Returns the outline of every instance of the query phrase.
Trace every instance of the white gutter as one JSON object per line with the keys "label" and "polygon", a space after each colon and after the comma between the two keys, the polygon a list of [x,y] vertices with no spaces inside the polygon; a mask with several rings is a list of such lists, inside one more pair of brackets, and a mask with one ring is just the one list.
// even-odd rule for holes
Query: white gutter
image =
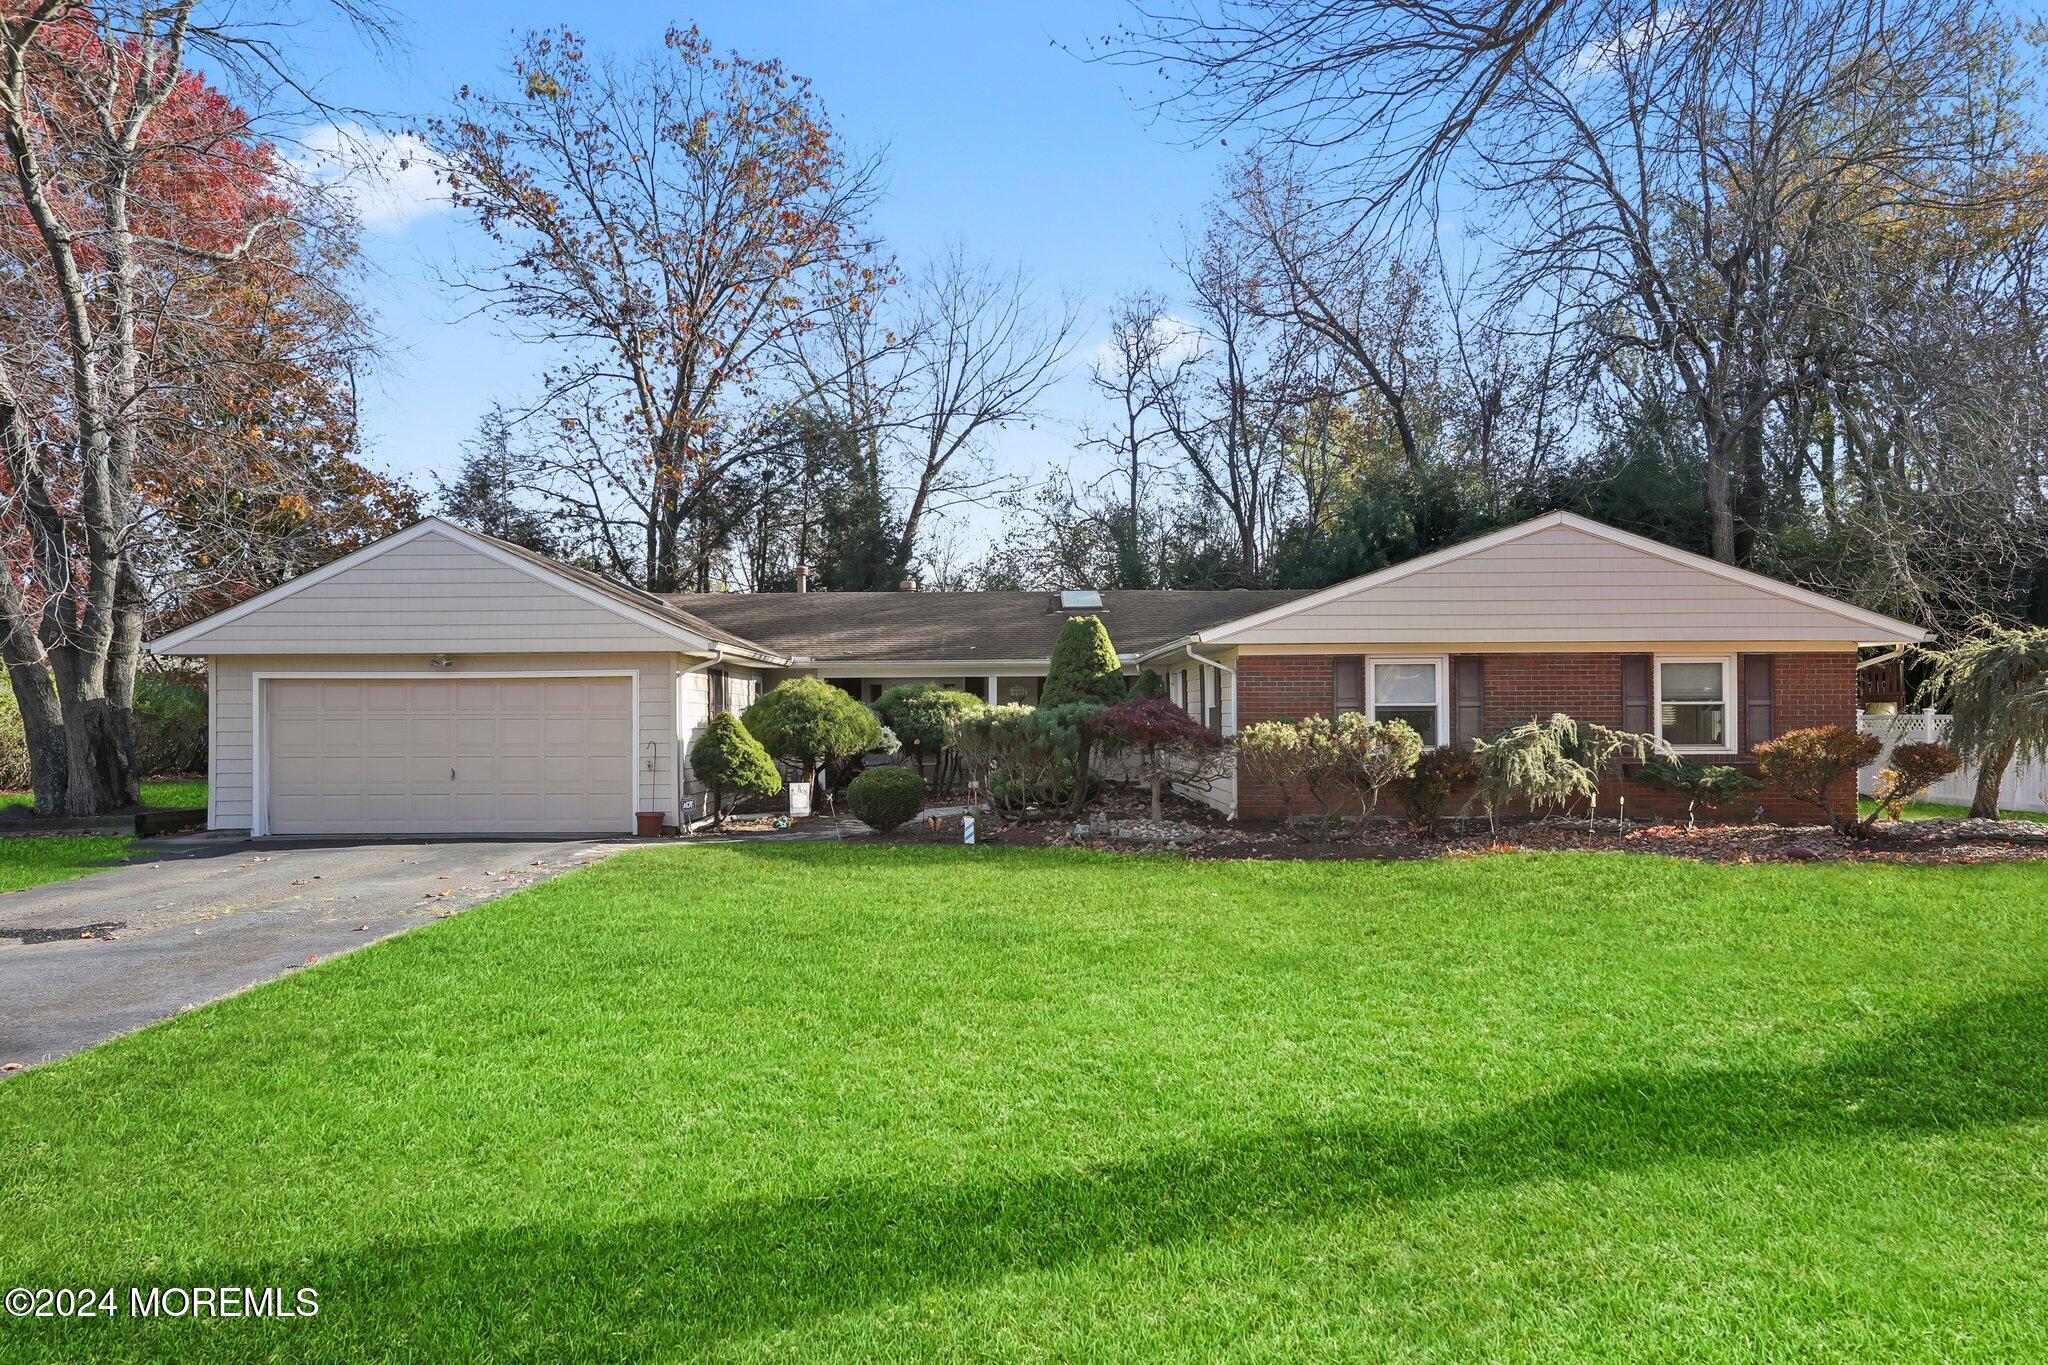
{"label": "white gutter", "polygon": [[676,751],[674,760],[676,772],[676,801],[679,823],[686,833],[692,833],[711,822],[712,817],[707,813],[701,821],[683,824],[684,781],[685,761],[684,743],[682,679],[691,674],[721,665],[725,662],[727,655],[724,645],[712,644],[713,656],[678,670],[675,676],[676,684],[673,700],[676,726]]}

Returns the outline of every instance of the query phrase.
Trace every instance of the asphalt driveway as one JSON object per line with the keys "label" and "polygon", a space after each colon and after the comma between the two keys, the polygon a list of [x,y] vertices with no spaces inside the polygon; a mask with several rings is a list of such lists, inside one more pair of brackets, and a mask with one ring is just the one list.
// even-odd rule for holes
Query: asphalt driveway
{"label": "asphalt driveway", "polygon": [[142,845],[138,861],[82,878],[0,895],[0,1066],[47,1061],[325,959],[585,865],[618,849],[621,844],[584,840],[381,842],[173,839]]}

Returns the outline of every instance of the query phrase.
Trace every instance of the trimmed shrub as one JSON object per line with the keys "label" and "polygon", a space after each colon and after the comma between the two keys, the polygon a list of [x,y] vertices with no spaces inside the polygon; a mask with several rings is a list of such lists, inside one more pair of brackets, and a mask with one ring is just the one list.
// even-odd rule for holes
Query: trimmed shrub
{"label": "trimmed shrub", "polygon": [[1872,831],[1881,819],[1897,819],[1907,804],[1916,799],[1941,779],[1958,771],[1962,765],[1961,756],[1948,746],[1931,742],[1899,743],[1891,752],[1887,766],[1881,772],[1874,794],[1874,810],[1859,823],[1864,834]]}
{"label": "trimmed shrub", "polygon": [[923,806],[926,790],[924,781],[917,773],[905,767],[891,765],[870,769],[855,777],[848,788],[849,807],[854,815],[875,830],[886,833],[916,816]]}
{"label": "trimmed shrub", "polygon": [[902,751],[922,769],[931,764],[930,785],[935,790],[945,790],[953,785],[958,765],[953,749],[962,720],[987,705],[983,700],[965,692],[926,684],[907,684],[885,690],[873,706],[886,731],[894,734]]}
{"label": "trimmed shrub", "polygon": [[1799,728],[1755,747],[1760,775],[1793,798],[1820,808],[1837,831],[1849,833],[1856,822],[1853,794],[1846,812],[1836,808],[1832,790],[1846,777],[1853,779],[1858,769],[1877,759],[1883,747],[1879,739],[1842,726]]}
{"label": "trimmed shrub", "polygon": [[1658,754],[1646,761],[1638,772],[1642,780],[1655,787],[1679,793],[1687,798],[1686,825],[1688,830],[1695,828],[1697,807],[1720,808],[1762,788],[1761,783],[1730,766],[1706,764],[1677,754]]}
{"label": "trimmed shrub", "polygon": [[1382,792],[1388,785],[1407,778],[1413,772],[1422,749],[1420,736],[1404,721],[1372,722],[1360,713],[1341,716],[1336,725],[1338,780],[1361,801],[1361,822],[1376,809]]}
{"label": "trimmed shrub", "polygon": [[1125,699],[1128,689],[1121,672],[1121,663],[1106,626],[1096,615],[1070,618],[1062,627],[1054,644],[1039,706],[1053,708],[1084,702],[1110,705]]}
{"label": "trimmed shrub", "polygon": [[1349,798],[1359,801],[1362,816],[1375,809],[1383,788],[1411,773],[1422,746],[1416,732],[1403,722],[1373,722],[1357,712],[1332,719],[1320,716],[1257,723],[1240,731],[1236,740],[1240,763],[1250,776],[1278,788],[1292,818],[1296,792],[1309,796],[1319,808],[1318,833],[1327,834]]}
{"label": "trimmed shrub", "polygon": [[1053,718],[1025,705],[985,707],[964,720],[955,743],[970,774],[982,782],[991,806],[1002,815],[1013,818],[1071,803],[1076,789],[1074,762],[1063,752]]}
{"label": "trimmed shrub", "polygon": [[[840,688],[815,677],[790,678],[762,695],[741,717],[745,727],[773,757],[796,766],[803,780],[810,780],[825,762],[864,754],[880,741],[881,724],[873,711]],[[829,785],[825,797],[831,800]]]}
{"label": "trimmed shrub", "polygon": [[1050,739],[1058,754],[1070,764],[1072,770],[1064,788],[1071,809],[1076,815],[1101,792],[1103,783],[1092,763],[1102,740],[1096,722],[1107,709],[1101,702],[1079,701],[1056,706],[1041,705],[1035,713],[1035,723]]}
{"label": "trimmed shrub", "polygon": [[782,778],[767,750],[750,734],[738,717],[724,712],[714,716],[688,752],[692,771],[710,790],[712,798],[711,814],[717,822],[723,823],[727,798],[749,795],[772,796],[782,790]]}
{"label": "trimmed shrub", "polygon": [[1167,683],[1163,676],[1150,667],[1143,668],[1132,682],[1129,696],[1134,699],[1167,700],[1169,693]]}
{"label": "trimmed shrub", "polygon": [[1419,832],[1432,835],[1436,832],[1444,805],[1458,789],[1474,784],[1478,777],[1478,766],[1467,752],[1450,745],[1425,750],[1419,754],[1403,789],[1403,796],[1412,822]]}

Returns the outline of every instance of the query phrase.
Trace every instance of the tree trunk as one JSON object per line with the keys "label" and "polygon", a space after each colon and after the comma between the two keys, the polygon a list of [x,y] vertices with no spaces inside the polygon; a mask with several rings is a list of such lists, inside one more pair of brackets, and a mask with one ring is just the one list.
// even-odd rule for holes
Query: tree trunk
{"label": "tree trunk", "polygon": [[1731,564],[1736,562],[1735,520],[1731,482],[1731,458],[1727,434],[1718,420],[1710,418],[1704,423],[1707,460],[1705,475],[1706,503],[1710,525],[1712,558]]}
{"label": "tree trunk", "polygon": [[7,670],[24,729],[36,814],[50,817],[64,812],[68,765],[65,733],[60,706],[48,671],[38,655],[27,662],[16,662],[11,649],[8,653]]}
{"label": "tree trunk", "polygon": [[1744,425],[1737,446],[1739,458],[1736,471],[1734,497],[1735,505],[1731,540],[1734,563],[1746,567],[1754,562],[1760,532],[1765,524],[1766,510],[1766,474],[1763,455],[1764,437],[1761,414]]}
{"label": "tree trunk", "polygon": [[1972,818],[1995,819],[1999,817],[1999,800],[2002,777],[2012,760],[2015,746],[2008,744],[1998,753],[1983,756],[1969,813]]}

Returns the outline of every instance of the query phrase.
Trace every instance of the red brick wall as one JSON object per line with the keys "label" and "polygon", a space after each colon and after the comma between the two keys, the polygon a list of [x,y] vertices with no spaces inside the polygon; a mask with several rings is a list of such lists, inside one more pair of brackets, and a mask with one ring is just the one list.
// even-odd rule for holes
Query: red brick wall
{"label": "red brick wall", "polygon": [[[1621,653],[1519,654],[1480,655],[1484,672],[1483,725],[1489,734],[1558,712],[1609,726],[1622,725]],[[1775,732],[1820,725],[1854,726],[1856,713],[1855,654],[1796,653],[1772,655]],[[1246,655],[1238,662],[1238,725],[1331,712],[1334,696],[1333,655]],[[1601,795],[1602,808],[1610,809],[1625,794],[1631,815],[1682,815],[1683,798],[1626,778],[1607,784]],[[1717,814],[1720,819],[1748,819],[1753,805],[1761,805],[1766,819],[1801,824],[1818,822],[1819,812],[1770,788]],[[1239,817],[1272,820],[1288,813],[1280,792],[1239,777]],[[1759,738],[1743,731],[1741,676],[1747,659],[1739,660],[1731,713],[1745,756]],[[1853,776],[1835,793],[1838,803],[1854,804]],[[1754,761],[1740,756],[1734,765],[1751,770]],[[1390,809],[1399,810],[1398,798],[1388,794]],[[1716,818],[1716,812],[1701,811],[1702,818]]]}

